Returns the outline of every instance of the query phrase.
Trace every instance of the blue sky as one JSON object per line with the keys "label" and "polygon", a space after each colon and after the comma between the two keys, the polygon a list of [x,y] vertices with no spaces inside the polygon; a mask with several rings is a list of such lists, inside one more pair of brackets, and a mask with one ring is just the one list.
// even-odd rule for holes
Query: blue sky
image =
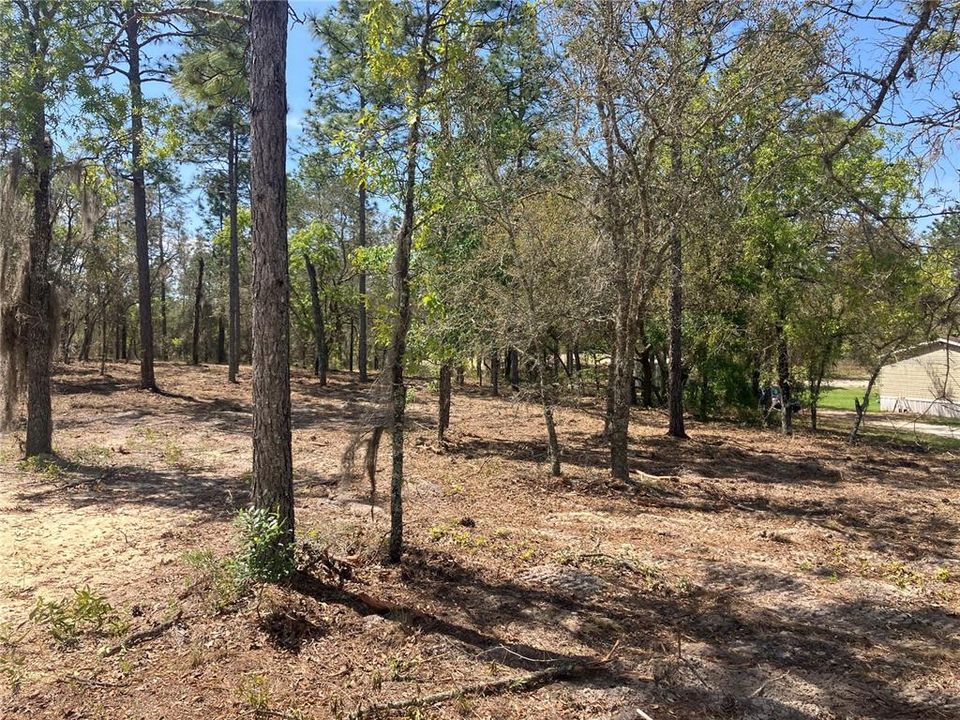
{"label": "blue sky", "polygon": [[287,85],[288,115],[287,119],[288,139],[288,164],[292,166],[296,164],[298,143],[304,115],[309,105],[311,59],[316,49],[316,43],[309,31],[306,20],[308,16],[321,14],[335,3],[330,0],[291,0],[291,8],[302,21],[291,23],[288,36]]}

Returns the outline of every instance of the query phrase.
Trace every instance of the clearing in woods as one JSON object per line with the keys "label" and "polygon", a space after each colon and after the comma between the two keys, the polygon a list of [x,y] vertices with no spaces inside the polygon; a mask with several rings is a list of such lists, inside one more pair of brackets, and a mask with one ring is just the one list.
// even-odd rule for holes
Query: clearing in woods
{"label": "clearing in woods", "polygon": [[[293,377],[295,477],[299,536],[344,561],[340,581],[330,571],[235,603],[212,558],[231,551],[232,519],[246,501],[251,462],[249,386],[227,384],[223,369],[158,365],[162,396],[136,390],[136,366],[114,364],[102,379],[94,366],[71,366],[56,378],[57,464],[22,464],[12,440],[5,446],[0,487],[0,714],[5,718],[335,718],[385,700],[411,699],[587,660],[604,660],[595,671],[515,692],[507,684],[486,696],[462,695],[382,717],[453,718],[944,718],[960,716],[960,565],[957,548],[960,501],[956,455],[866,444],[853,448],[828,435],[785,439],[771,432],[725,424],[693,424],[689,442],[667,440],[661,413],[638,413],[632,427],[633,484],[615,484],[607,476],[601,414],[593,401],[557,410],[565,464],[561,480],[548,478],[540,409],[471,388],[455,390],[449,442],[440,448],[435,441],[435,396],[425,383],[416,386],[411,408],[406,497],[408,553],[401,570],[379,564],[387,524],[381,495],[371,513],[364,483],[337,484],[341,451],[364,412],[365,390],[337,372],[326,389],[306,374]],[[86,588],[110,603],[77,628],[75,591]],[[39,601],[69,600],[74,613],[59,617],[48,603],[43,623],[27,619]]]}

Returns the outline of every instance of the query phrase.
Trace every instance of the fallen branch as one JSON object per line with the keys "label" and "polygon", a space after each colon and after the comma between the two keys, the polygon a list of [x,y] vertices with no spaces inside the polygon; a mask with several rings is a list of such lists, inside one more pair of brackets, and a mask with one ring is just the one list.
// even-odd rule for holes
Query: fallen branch
{"label": "fallen branch", "polygon": [[405,700],[369,705],[359,709],[349,716],[350,720],[361,720],[385,712],[409,709],[413,707],[425,707],[440,704],[463,696],[474,695],[489,695],[504,692],[516,692],[530,690],[557,681],[579,677],[600,671],[609,660],[609,657],[598,661],[564,663],[548,668],[520,676],[472,684],[433,694]]}
{"label": "fallen branch", "polygon": [[174,616],[165,621],[143,630],[133,633],[116,645],[105,648],[101,653],[101,657],[109,657],[118,653],[123,650],[136,645],[153,638],[164,632],[179,622],[182,616],[182,610],[178,610]]}

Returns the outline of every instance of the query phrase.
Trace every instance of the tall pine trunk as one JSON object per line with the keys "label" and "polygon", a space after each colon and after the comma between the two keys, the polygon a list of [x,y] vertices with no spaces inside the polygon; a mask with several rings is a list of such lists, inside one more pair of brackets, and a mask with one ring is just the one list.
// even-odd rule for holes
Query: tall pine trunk
{"label": "tall pine trunk", "polygon": [[229,240],[229,322],[228,381],[236,383],[239,363],[240,305],[238,230],[238,182],[237,178],[238,146],[235,115],[231,111],[229,134],[228,169],[229,201],[229,221],[230,225]]}
{"label": "tall pine trunk", "polygon": [[278,552],[294,540],[294,503],[292,477],[289,322],[289,286],[287,244],[286,165],[286,88],[285,81],[288,3],[284,0],[276,1],[258,0],[251,5],[250,25],[251,206],[252,220],[252,338],[253,456],[252,491],[255,508],[277,513],[283,529]]}
{"label": "tall pine trunk", "polygon": [[141,353],[141,372],[140,385],[141,389],[156,390],[152,317],[152,296],[150,284],[149,257],[144,160],[142,147],[143,135],[143,99],[140,70],[139,9],[133,4],[128,7],[126,25],[130,102],[132,173],[132,186],[138,279],[139,322]]}

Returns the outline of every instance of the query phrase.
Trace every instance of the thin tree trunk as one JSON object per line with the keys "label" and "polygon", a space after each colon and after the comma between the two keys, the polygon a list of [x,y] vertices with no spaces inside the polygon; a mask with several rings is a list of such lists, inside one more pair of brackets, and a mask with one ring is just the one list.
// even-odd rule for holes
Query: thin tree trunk
{"label": "thin tree trunk", "polygon": [[496,350],[490,354],[490,373],[491,391],[494,396],[499,396],[500,367],[500,362],[499,351]]}
{"label": "thin tree trunk", "polygon": [[230,228],[229,239],[229,268],[228,272],[229,296],[229,322],[228,381],[236,383],[239,366],[240,326],[240,299],[238,231],[238,182],[237,178],[238,144],[235,116],[232,111],[230,117],[228,163],[229,219]]}
{"label": "thin tree trunk", "polygon": [[227,362],[226,339],[226,329],[223,315],[222,312],[218,317],[217,351],[217,364],[223,364]]}
{"label": "thin tree trunk", "polygon": [[[366,271],[361,269],[358,280],[360,300],[358,306],[359,329],[358,348],[357,354],[359,371],[359,378],[361,382],[368,382],[367,359],[368,337],[366,297]],[[361,248],[366,246],[367,191],[365,181],[361,181],[359,191],[358,243]],[[361,162],[363,151],[361,148]],[[364,103],[361,99],[361,108]]]}
{"label": "thin tree trunk", "polygon": [[515,348],[511,348],[508,354],[509,364],[509,378],[511,389],[515,392],[519,390],[520,377],[519,358],[519,353]]}
{"label": "thin tree trunk", "polygon": [[561,464],[560,449],[553,412],[553,407],[549,397],[542,365],[537,370],[538,381],[543,415],[547,432],[549,453],[551,465],[551,476],[556,477],[561,476]]}
{"label": "thin tree trunk", "polygon": [[198,277],[195,291],[192,344],[192,365],[199,365],[199,347],[201,331],[202,308],[203,288],[204,266],[204,260],[201,255],[198,260]]}
{"label": "thin tree trunk", "polygon": [[450,423],[451,397],[452,392],[451,369],[449,362],[445,362],[441,364],[439,375],[439,400],[438,423],[438,441],[442,443],[444,439],[444,434]]}
{"label": "thin tree trunk", "polygon": [[309,279],[315,339],[315,374],[319,379],[319,384],[323,386],[327,385],[327,376],[328,354],[322,305],[319,294],[319,285],[316,270],[308,255],[304,252],[304,257]]}
{"label": "thin tree trunk", "polygon": [[781,425],[782,433],[786,435],[792,435],[792,389],[790,379],[790,373],[789,350],[784,328],[782,323],[778,323],[775,329],[777,340],[777,357],[778,385],[780,389],[781,415]]}
{"label": "thin tree trunk", "polygon": [[865,414],[868,408],[873,388],[880,371],[885,363],[885,359],[884,362],[879,364],[873,368],[866,388],[862,400],[855,398],[855,404],[856,416],[848,440],[851,444],[857,441],[863,422]]}
{"label": "thin tree trunk", "polygon": [[[388,553],[388,560],[397,564],[401,559],[403,543],[403,512],[402,501],[404,446],[404,425],[406,398],[406,388],[404,382],[404,362],[407,337],[410,321],[410,293],[409,268],[412,239],[414,229],[417,157],[419,151],[421,115],[419,110],[409,126],[406,148],[405,193],[402,223],[397,235],[394,261],[395,277],[394,300],[395,317],[388,363],[391,380],[391,437],[392,459],[391,486],[391,524]],[[426,85],[425,60],[422,56],[418,62],[418,103]]]}
{"label": "thin tree trunk", "polygon": [[33,224],[29,242],[28,286],[25,300],[26,316],[26,368],[27,402],[26,457],[52,453],[51,360],[52,351],[51,308],[51,290],[48,261],[53,232],[50,210],[50,190],[53,159],[53,144],[46,127],[45,76],[47,42],[41,26],[40,10],[32,6],[33,17],[28,30],[33,59],[32,78],[35,105],[33,111],[30,150],[32,156]]}
{"label": "thin tree trunk", "polygon": [[105,306],[101,318],[101,338],[100,361],[100,376],[105,376],[105,370],[107,351],[107,317],[106,308]]}
{"label": "thin tree trunk", "polygon": [[292,478],[289,321],[289,294],[286,187],[286,92],[285,81],[288,5],[286,0],[272,2],[262,1],[252,2],[250,17],[251,204],[252,216],[252,338],[253,456],[252,493],[254,507],[278,514],[284,532],[276,551],[284,551],[294,540],[294,503]]}
{"label": "thin tree trunk", "polygon": [[126,25],[131,121],[132,188],[138,276],[139,327],[140,331],[141,359],[140,388],[154,391],[157,389],[154,371],[154,352],[152,318],[152,295],[150,285],[149,258],[144,161],[142,148],[143,134],[143,99],[140,74],[139,9],[134,3],[127,8]]}
{"label": "thin tree trunk", "polygon": [[[682,342],[683,288],[682,237],[679,226],[679,218],[674,217],[670,234],[670,263],[671,267],[670,280],[669,313],[669,354],[668,397],[669,422],[668,435],[677,438],[687,438],[684,424]],[[672,173],[676,178],[680,175],[682,160],[679,143],[675,140],[671,147],[671,157]]]}
{"label": "thin tree trunk", "polygon": [[167,337],[168,329],[166,299],[166,263],[164,243],[164,221],[161,185],[157,185],[159,226],[158,231],[158,258],[160,293],[160,328],[161,332],[160,345],[160,358],[164,361],[168,360]]}

